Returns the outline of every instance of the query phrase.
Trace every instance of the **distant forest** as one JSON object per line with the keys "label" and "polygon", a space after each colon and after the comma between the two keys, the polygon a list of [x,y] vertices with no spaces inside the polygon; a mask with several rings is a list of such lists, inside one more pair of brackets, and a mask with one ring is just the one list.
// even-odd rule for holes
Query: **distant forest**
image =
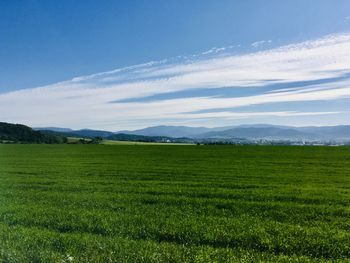
{"label": "distant forest", "polygon": [[37,143],[54,144],[67,143],[67,139],[64,135],[50,134],[40,131],[36,131],[29,127],[21,124],[12,124],[8,123],[0,122],[0,143]]}

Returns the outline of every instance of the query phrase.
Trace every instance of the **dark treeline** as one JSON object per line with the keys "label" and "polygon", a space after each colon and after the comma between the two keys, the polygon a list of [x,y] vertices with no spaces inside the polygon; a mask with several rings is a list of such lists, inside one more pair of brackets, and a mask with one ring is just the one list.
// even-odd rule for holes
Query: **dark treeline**
{"label": "dark treeline", "polygon": [[193,143],[193,139],[188,138],[184,137],[180,138],[176,138],[164,136],[153,136],[137,135],[121,133],[118,133],[107,137],[106,139],[111,140],[125,141],[146,142],[168,143]]}
{"label": "dark treeline", "polygon": [[55,135],[42,132],[33,130],[33,129],[27,126],[19,124],[12,124],[8,123],[0,122],[0,143],[41,143],[52,144],[67,143],[67,137],[60,135]]}

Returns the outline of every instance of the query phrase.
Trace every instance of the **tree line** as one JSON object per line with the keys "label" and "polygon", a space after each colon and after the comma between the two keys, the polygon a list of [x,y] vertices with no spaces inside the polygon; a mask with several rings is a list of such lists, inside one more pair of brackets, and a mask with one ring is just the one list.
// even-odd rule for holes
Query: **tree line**
{"label": "tree line", "polygon": [[2,122],[0,122],[0,143],[37,143],[54,144],[67,143],[67,137],[60,135],[48,134],[40,131],[36,131],[29,127],[21,124],[13,124]]}

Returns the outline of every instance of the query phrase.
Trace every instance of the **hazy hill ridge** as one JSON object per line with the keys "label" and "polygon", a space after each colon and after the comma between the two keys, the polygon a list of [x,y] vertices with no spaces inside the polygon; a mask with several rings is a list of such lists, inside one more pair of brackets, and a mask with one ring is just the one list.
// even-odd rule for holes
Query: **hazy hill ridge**
{"label": "hazy hill ridge", "polygon": [[[284,126],[264,124],[254,124],[252,125],[245,125],[222,127],[209,128],[205,127],[171,126],[154,126],[136,130],[124,130],[115,132],[85,129],[79,130],[72,130],[65,128],[54,128],[57,130],[70,130],[68,133],[76,136],[109,138],[113,139],[119,137],[124,137],[129,134],[133,139],[138,138],[130,135],[138,136],[140,140],[146,137],[165,137],[162,139],[171,138],[190,138],[194,140],[215,139],[220,139],[227,140],[241,138],[249,140],[281,140],[298,141],[302,140],[309,141],[350,141],[350,125],[328,126],[315,127],[311,126],[303,127]],[[40,130],[47,130],[50,128],[36,128]]]}
{"label": "hazy hill ridge", "polygon": [[195,139],[202,139],[217,138],[228,139],[232,138],[259,139],[284,140],[336,140],[334,141],[350,140],[350,125],[331,126],[313,127],[301,127],[285,126],[262,124],[255,124],[253,125],[243,125],[227,127],[217,127],[213,128],[199,127],[173,126],[157,126],[131,131],[123,131],[123,133],[128,134],[155,136],[183,137],[187,137]]}

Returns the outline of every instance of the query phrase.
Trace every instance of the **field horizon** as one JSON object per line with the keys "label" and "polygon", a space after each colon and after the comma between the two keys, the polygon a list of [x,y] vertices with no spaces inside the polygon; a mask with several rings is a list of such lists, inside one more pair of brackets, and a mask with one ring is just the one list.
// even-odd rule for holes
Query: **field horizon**
{"label": "field horizon", "polygon": [[7,262],[263,262],[345,262],[350,258],[349,188],[350,178],[350,147],[249,146],[145,145],[13,145],[0,145],[0,261]]}

